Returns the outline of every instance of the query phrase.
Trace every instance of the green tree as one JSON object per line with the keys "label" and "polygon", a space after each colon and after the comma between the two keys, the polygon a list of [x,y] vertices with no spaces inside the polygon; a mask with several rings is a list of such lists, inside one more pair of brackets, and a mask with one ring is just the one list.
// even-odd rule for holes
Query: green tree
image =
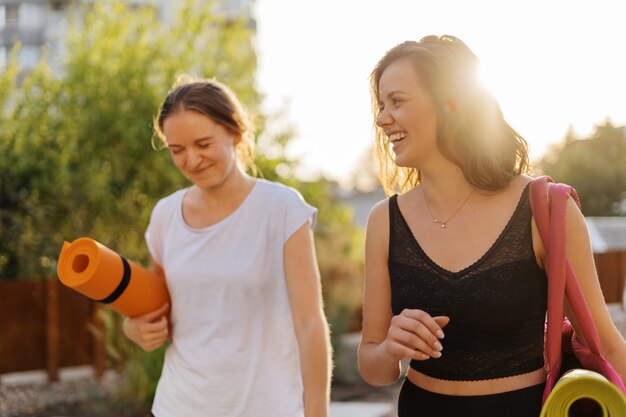
{"label": "green tree", "polygon": [[215,77],[232,86],[247,106],[256,109],[261,98],[254,86],[256,57],[252,41],[253,34],[244,21],[227,20],[213,13],[211,3],[200,8],[190,1],[183,7],[171,27],[161,24],[153,7],[132,8],[118,2],[96,2],[80,11],[70,26],[61,74],[55,76],[43,60],[18,88],[14,67],[1,75],[2,131],[0,135],[0,167],[2,175],[1,229],[0,278],[55,276],[56,260],[63,241],[88,235],[144,264],[148,261],[142,233],[155,201],[187,183],[170,162],[166,152],[155,152],[151,149],[152,121],[159,104],[180,72],[188,72],[200,77]]}
{"label": "green tree", "polygon": [[[350,214],[333,195],[333,184],[325,180],[304,184],[291,174],[297,162],[285,157],[285,149],[293,134],[289,128],[269,134],[264,132],[266,117],[259,112],[262,97],[255,87],[256,56],[252,31],[245,20],[228,20],[215,13],[211,3],[186,1],[171,26],[163,24],[152,7],[131,7],[119,2],[90,2],[71,22],[60,72],[54,74],[44,59],[31,73],[20,75],[14,59],[0,75],[0,243],[0,279],[56,277],[56,263],[63,241],[88,236],[146,266],[150,258],[142,237],[155,201],[189,183],[173,165],[167,152],[151,149],[152,122],[160,103],[179,73],[217,79],[231,86],[248,109],[257,114],[258,143],[256,165],[260,176],[295,186],[320,212],[315,234],[327,314],[336,333],[341,331],[360,303],[362,235],[352,224]],[[134,383],[136,396],[150,402],[161,361],[158,355],[145,355],[121,335],[119,316],[106,309],[104,319],[109,329],[107,347],[111,363],[124,366]]]}
{"label": "green tree", "polygon": [[576,139],[570,131],[561,145],[553,146],[539,164],[543,172],[557,181],[570,184],[576,189],[581,199],[583,213],[587,216],[621,216],[626,215],[624,206],[626,199],[626,127],[615,127],[608,121],[603,125],[597,126],[594,133],[589,137],[584,139]]}
{"label": "green tree", "polygon": [[61,158],[61,151],[58,143],[50,134],[55,122],[53,114],[48,112],[57,90],[57,82],[52,79],[49,69],[44,63],[37,66],[18,89],[19,70],[13,58],[7,69],[0,77],[1,92],[0,97],[0,185],[0,277],[34,277],[41,276],[41,271],[49,266],[49,259],[45,256],[52,254],[49,243],[54,234],[44,235],[52,229],[44,220],[54,221],[54,204],[52,200],[55,192],[54,172],[56,164]]}

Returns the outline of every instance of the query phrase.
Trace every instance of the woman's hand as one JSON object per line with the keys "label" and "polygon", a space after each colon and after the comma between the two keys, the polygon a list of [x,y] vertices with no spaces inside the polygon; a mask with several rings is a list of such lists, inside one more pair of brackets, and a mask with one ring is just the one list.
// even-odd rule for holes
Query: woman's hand
{"label": "woman's hand", "polygon": [[440,341],[444,336],[442,329],[449,323],[449,317],[443,316],[432,317],[427,313],[423,311],[415,309],[405,309],[398,315],[392,317],[386,339],[383,343],[385,347],[385,351],[395,359],[400,360],[404,358],[408,358],[418,360],[425,360],[431,358],[438,358],[442,356],[443,347]]}
{"label": "woman's hand", "polygon": [[167,314],[170,305],[167,303],[158,309],[150,313],[132,318],[126,318],[123,323],[123,329],[126,336],[141,347],[145,351],[150,352],[162,346],[165,341],[169,339],[169,324]]}

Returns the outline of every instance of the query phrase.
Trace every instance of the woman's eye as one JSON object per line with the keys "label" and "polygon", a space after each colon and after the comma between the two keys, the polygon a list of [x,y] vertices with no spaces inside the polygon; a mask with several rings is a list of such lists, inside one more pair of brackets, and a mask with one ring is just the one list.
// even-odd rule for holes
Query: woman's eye
{"label": "woman's eye", "polygon": [[183,149],[181,148],[170,148],[170,152],[175,155],[179,154],[183,152]]}
{"label": "woman's eye", "polygon": [[402,101],[401,99],[397,98],[393,98],[391,101],[393,105],[397,105],[401,103]]}
{"label": "woman's eye", "polygon": [[202,149],[205,149],[209,147],[209,143],[201,143],[203,144],[198,144],[198,147]]}

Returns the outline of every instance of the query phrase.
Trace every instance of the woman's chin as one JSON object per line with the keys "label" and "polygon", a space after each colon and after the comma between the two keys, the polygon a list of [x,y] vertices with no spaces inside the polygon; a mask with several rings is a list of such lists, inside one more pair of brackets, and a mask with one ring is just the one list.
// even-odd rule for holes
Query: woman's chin
{"label": "woman's chin", "polygon": [[395,163],[398,167],[403,168],[411,168],[413,167],[411,163],[402,154],[396,154],[395,159]]}

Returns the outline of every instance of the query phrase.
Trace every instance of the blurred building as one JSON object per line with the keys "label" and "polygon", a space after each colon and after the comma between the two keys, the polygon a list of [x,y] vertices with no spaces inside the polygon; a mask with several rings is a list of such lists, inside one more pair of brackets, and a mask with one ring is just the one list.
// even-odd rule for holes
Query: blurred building
{"label": "blurred building", "polygon": [[367,221],[370,211],[377,203],[386,198],[384,191],[380,187],[376,187],[374,190],[362,191],[355,188],[350,190],[343,190],[338,188],[335,192],[344,205],[345,205],[351,209],[353,214],[353,223],[360,228],[365,229],[367,225]]}
{"label": "blurred building", "polygon": [[[13,48],[16,44],[20,44],[18,60],[22,69],[27,71],[33,68],[41,58],[42,47],[46,48],[50,63],[53,69],[59,69],[58,59],[62,54],[67,25],[67,18],[73,12],[77,12],[83,4],[89,2],[85,0],[0,0],[0,71],[6,66]],[[229,17],[236,18],[243,17],[249,19],[249,25],[253,28],[257,27],[253,15],[253,6],[254,0],[217,0],[215,9]],[[171,21],[177,9],[184,2],[168,0],[126,0],[125,2],[137,7],[156,7],[162,20],[167,23]]]}
{"label": "blurred building", "polygon": [[586,221],[589,232],[596,265],[601,285],[605,298],[608,303],[616,303],[625,306],[626,304],[625,294],[626,276],[626,217],[586,217]]}

